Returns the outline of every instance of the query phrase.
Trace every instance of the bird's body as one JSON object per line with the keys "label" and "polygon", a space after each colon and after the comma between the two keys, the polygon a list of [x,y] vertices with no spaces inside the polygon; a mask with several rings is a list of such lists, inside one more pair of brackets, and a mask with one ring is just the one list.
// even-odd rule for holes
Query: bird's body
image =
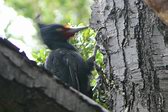
{"label": "bird's body", "polygon": [[59,48],[52,51],[51,52],[47,59],[45,64],[45,68],[54,74],[70,86],[71,86],[76,89],[88,96],[90,96],[88,92],[90,91],[89,85],[89,81],[88,78],[89,74],[90,74],[88,70],[87,65],[82,58],[77,52],[73,50],[68,50],[63,48]]}
{"label": "bird's body", "polygon": [[[52,50],[51,52],[47,58],[45,65],[45,68],[49,71],[55,75],[60,79],[69,85],[86,95],[90,97],[92,96],[91,94],[91,90],[89,84],[89,75],[91,74],[91,70],[88,65],[87,62],[85,62],[81,56],[73,46],[69,42],[68,44],[68,39],[72,36],[77,32],[81,30],[83,29],[81,29],[77,30],[71,33],[68,27],[67,29],[61,25],[42,25],[40,28],[42,38],[45,44]],[[68,33],[65,32],[67,31]]]}

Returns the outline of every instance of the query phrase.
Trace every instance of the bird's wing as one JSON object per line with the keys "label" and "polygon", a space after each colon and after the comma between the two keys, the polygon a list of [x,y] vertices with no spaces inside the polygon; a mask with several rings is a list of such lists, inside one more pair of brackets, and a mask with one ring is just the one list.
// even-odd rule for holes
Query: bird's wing
{"label": "bird's wing", "polygon": [[79,76],[78,66],[79,68],[78,61],[80,60],[77,59],[77,55],[71,52],[68,52],[65,56],[63,62],[64,60],[65,66],[67,66],[68,67],[70,78],[73,88],[74,87],[78,90],[80,90],[79,78],[78,74]]}
{"label": "bird's wing", "polygon": [[67,67],[68,65],[70,73],[72,80],[76,83],[74,83],[76,86],[76,88],[86,95],[90,95],[91,94],[87,92],[90,91],[89,80],[90,71],[88,71],[89,69],[88,70],[88,65],[86,63],[78,53],[74,51],[72,52],[73,51],[69,52],[68,52],[65,57],[66,60],[67,58],[66,65]]}
{"label": "bird's wing", "polygon": [[78,76],[79,72],[78,67],[79,69],[79,64],[81,60],[79,60],[80,58],[77,54],[68,50],[61,49],[57,49],[57,50],[52,51],[47,59],[45,66],[45,68],[54,74],[63,81],[65,82],[69,85],[79,90],[80,90],[79,78]]}

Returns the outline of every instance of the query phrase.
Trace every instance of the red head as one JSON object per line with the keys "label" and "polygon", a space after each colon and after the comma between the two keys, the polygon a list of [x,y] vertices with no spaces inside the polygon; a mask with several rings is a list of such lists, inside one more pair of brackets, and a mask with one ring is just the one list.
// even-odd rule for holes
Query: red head
{"label": "red head", "polygon": [[56,29],[58,32],[58,30],[62,30],[62,32],[63,32],[65,36],[64,36],[67,40],[74,36],[75,34],[76,33],[87,28],[89,27],[86,27],[74,28],[70,28],[70,26],[66,26],[68,25],[64,26],[60,29]]}
{"label": "red head", "polygon": [[62,45],[65,44],[67,40],[74,36],[75,34],[76,33],[89,27],[73,28],[68,27],[70,26],[66,26],[55,24],[48,25],[40,24],[39,24],[41,36],[45,44],[51,49],[53,49],[57,47],[57,46],[61,47],[59,46],[63,47],[61,46],[67,46],[67,43],[66,45]]}

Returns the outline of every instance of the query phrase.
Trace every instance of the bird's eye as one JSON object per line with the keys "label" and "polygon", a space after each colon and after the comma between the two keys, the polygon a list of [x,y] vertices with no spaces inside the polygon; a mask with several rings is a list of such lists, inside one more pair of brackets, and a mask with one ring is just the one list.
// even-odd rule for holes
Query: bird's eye
{"label": "bird's eye", "polygon": [[57,28],[56,31],[63,31],[63,28]]}

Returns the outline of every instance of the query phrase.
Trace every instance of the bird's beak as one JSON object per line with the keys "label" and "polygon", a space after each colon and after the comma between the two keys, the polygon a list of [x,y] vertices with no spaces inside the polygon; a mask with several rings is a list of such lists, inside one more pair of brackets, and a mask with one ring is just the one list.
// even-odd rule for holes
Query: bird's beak
{"label": "bird's beak", "polygon": [[74,34],[80,31],[88,28],[89,27],[83,27],[79,28],[69,28],[66,32],[70,34]]}
{"label": "bird's beak", "polygon": [[76,33],[80,31],[88,28],[88,25],[87,27],[75,28],[73,28],[65,27],[65,37],[68,41],[69,38],[74,36],[75,34]]}

